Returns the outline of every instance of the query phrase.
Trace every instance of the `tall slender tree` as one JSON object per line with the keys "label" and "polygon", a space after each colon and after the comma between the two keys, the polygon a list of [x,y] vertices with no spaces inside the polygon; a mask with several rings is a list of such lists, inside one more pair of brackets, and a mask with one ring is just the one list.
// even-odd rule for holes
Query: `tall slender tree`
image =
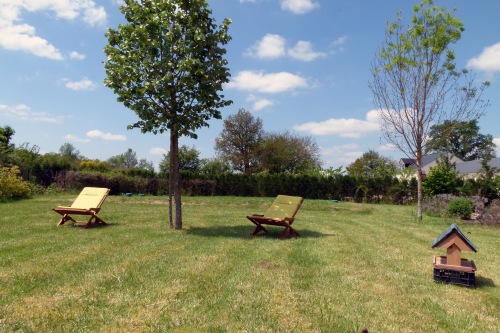
{"label": "tall slender tree", "polygon": [[172,190],[175,198],[175,229],[182,229],[182,224],[178,150],[178,138],[182,136],[197,138],[195,131],[204,126],[209,126],[208,120],[212,118],[221,119],[219,108],[230,105],[233,101],[225,100],[223,95],[219,95],[223,84],[229,82],[230,76],[227,61],[223,57],[226,51],[222,46],[232,40],[228,33],[230,19],[225,19],[220,26],[216,25],[205,0],[125,0],[125,5],[120,8],[128,23],[115,29],[110,28],[106,34],[109,44],[103,49],[108,59],[105,63],[106,77],[104,84],[112,89],[119,96],[118,101],[134,111],[140,120],[127,128],[140,128],[143,133],[151,132],[155,134],[170,130],[171,157],[171,189],[169,199],[169,216],[172,217]]}
{"label": "tall slender tree", "polygon": [[412,23],[408,27],[402,22],[401,11],[397,13],[399,21],[387,25],[385,33],[385,40],[373,60],[371,68],[373,80],[369,86],[373,92],[375,108],[379,110],[382,127],[383,142],[392,144],[408,156],[416,159],[418,187],[418,220],[422,220],[422,155],[429,142],[430,127],[434,124],[440,124],[447,119],[462,121],[477,119],[483,115],[488,104],[481,99],[481,93],[490,83],[485,81],[478,90],[474,85],[474,77],[467,70],[457,71],[454,52],[449,46],[459,40],[464,29],[462,22],[442,7],[433,6],[433,0],[426,0],[413,7]]}

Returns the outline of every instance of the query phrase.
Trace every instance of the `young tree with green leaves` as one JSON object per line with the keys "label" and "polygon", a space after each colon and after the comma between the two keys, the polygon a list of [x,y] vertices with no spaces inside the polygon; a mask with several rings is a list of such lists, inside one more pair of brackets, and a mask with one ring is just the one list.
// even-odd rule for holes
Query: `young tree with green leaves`
{"label": "young tree with green leaves", "polygon": [[422,155],[429,143],[430,127],[435,124],[441,124],[446,118],[461,122],[479,118],[483,115],[488,104],[481,99],[482,91],[491,84],[485,81],[478,90],[474,85],[474,77],[467,70],[457,71],[454,53],[450,46],[459,40],[464,29],[462,22],[442,7],[433,6],[433,0],[426,0],[413,7],[413,17],[409,26],[403,23],[401,12],[397,13],[398,21],[387,26],[384,40],[372,63],[373,82],[369,85],[374,96],[374,105],[379,111],[383,142],[392,144],[409,157],[416,159],[418,187],[418,220],[422,220],[422,202],[423,198],[422,181]]}
{"label": "young tree with green leaves", "polygon": [[232,101],[224,100],[224,95],[219,95],[223,84],[229,82],[229,70],[226,66],[228,61],[223,58],[226,51],[221,45],[227,44],[232,38],[228,35],[229,19],[225,19],[220,26],[216,25],[205,0],[125,0],[125,5],[120,8],[128,23],[124,25],[119,25],[117,30],[110,28],[106,34],[109,43],[104,49],[107,59],[105,66],[107,77],[103,83],[119,95],[118,101],[134,111],[140,120],[127,128],[140,128],[143,133],[151,132],[155,134],[170,130],[170,152],[172,157],[170,171],[172,178],[170,182],[169,209],[170,224],[172,227],[172,190],[175,197],[175,229],[182,229],[181,200],[179,170],[178,138],[182,136],[197,138],[195,131],[204,126],[208,126],[208,120],[212,118],[221,119],[219,108],[230,105]]}
{"label": "young tree with green leaves", "polygon": [[427,150],[428,153],[438,152],[449,153],[465,161],[469,161],[481,159],[488,156],[495,157],[496,155],[495,149],[496,145],[493,141],[493,136],[490,134],[482,134],[478,132],[480,128],[477,123],[477,118],[470,121],[445,120],[442,124],[438,124],[431,126],[431,130],[429,134],[430,140]]}

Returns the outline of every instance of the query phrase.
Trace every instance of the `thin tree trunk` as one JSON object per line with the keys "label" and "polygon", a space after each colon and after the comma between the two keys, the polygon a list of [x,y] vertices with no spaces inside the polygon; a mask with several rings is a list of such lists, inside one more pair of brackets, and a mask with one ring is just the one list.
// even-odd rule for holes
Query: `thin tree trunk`
{"label": "thin tree trunk", "polygon": [[178,136],[172,135],[172,148],[173,153],[171,155],[171,160],[173,164],[172,172],[173,182],[173,190],[175,205],[175,222],[174,229],[182,229],[182,220],[181,199],[179,169],[179,161],[178,140]]}
{"label": "thin tree trunk", "polygon": [[417,157],[417,222],[421,222],[422,220],[422,215],[423,195],[423,189],[422,184],[423,178],[421,166],[421,157]]}
{"label": "thin tree trunk", "polygon": [[174,228],[172,214],[172,210],[173,202],[172,204],[173,186],[173,165],[172,161],[173,151],[173,129],[171,129],[170,138],[170,149],[169,170],[169,220],[169,224],[170,228]]}

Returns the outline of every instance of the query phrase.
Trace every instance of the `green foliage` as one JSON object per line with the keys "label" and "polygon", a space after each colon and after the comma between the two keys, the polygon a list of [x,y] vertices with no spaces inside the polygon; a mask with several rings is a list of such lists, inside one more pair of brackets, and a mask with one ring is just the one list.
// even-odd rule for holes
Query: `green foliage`
{"label": "green foliage", "polygon": [[60,147],[59,152],[59,153],[61,156],[69,158],[71,160],[75,160],[79,158],[80,156],[80,151],[75,148],[71,143],[65,143]]}
{"label": "green foliage", "polygon": [[119,96],[118,101],[134,111],[142,119],[127,128],[140,128],[142,132],[162,133],[170,128],[176,137],[187,135],[196,138],[195,130],[203,126],[208,126],[207,122],[211,117],[221,119],[219,108],[232,104],[218,95],[218,91],[222,91],[222,85],[229,82],[229,70],[226,66],[228,61],[222,58],[227,51],[218,44],[226,45],[231,38],[227,33],[230,20],[226,19],[217,27],[206,2],[202,0],[173,0],[169,1],[157,0],[126,0],[126,5],[119,8],[128,23],[124,25],[119,25],[117,30],[110,28],[106,34],[109,44],[103,48],[108,60],[105,62],[106,78],[103,83]]}
{"label": "green foliage", "polygon": [[294,173],[300,173],[312,169],[320,167],[321,163],[320,156],[320,149],[312,136],[303,136],[287,131],[275,132],[266,133],[263,141],[260,147],[258,147],[258,151],[261,169],[267,170],[271,173],[281,173],[285,172]]}
{"label": "green foliage", "polygon": [[445,120],[442,124],[436,124],[431,127],[430,137],[431,141],[428,146],[427,152],[440,152],[452,154],[465,161],[469,161],[481,159],[488,156],[495,157],[496,155],[495,150],[496,146],[494,142],[491,134],[484,135],[479,133],[478,119],[474,119],[470,121]]}
{"label": "green foliage", "polygon": [[111,167],[116,168],[122,168],[131,169],[135,168],[138,164],[138,162],[137,153],[130,148],[124,153],[119,155],[117,155],[113,156],[108,159],[107,162]]}
{"label": "green foliage", "polygon": [[11,142],[10,141],[15,133],[15,132],[10,126],[6,125],[2,127],[0,127],[0,146],[6,147],[10,147],[11,146]]}
{"label": "green foliage", "polygon": [[82,171],[95,171],[104,173],[110,171],[110,167],[108,163],[99,161],[82,161],[79,166],[79,170]]}
{"label": "green foliage", "polygon": [[16,133],[10,126],[6,125],[0,128],[0,166],[5,165],[3,166],[8,166],[13,164],[12,156],[10,156],[13,150],[14,146],[11,142],[12,136]]}
{"label": "green foliage", "polygon": [[396,163],[389,158],[382,156],[377,152],[373,150],[369,150],[368,152],[363,153],[363,155],[350,164],[346,169],[349,175],[356,177],[362,176],[367,177],[376,177],[395,176],[398,172]]}
{"label": "green foliage", "polygon": [[0,198],[28,198],[31,194],[30,189],[27,183],[23,181],[21,177],[17,176],[20,174],[19,168],[16,166],[11,167],[0,167]]}
{"label": "green foliage", "polygon": [[204,158],[200,160],[200,174],[205,175],[217,175],[225,173],[230,173],[232,172],[230,164],[219,159],[214,157],[215,158]]}
{"label": "green foliage", "polygon": [[233,170],[249,174],[260,171],[259,148],[263,141],[264,133],[262,120],[253,116],[250,112],[243,109],[239,109],[237,114],[228,116],[224,122],[224,126],[219,138],[216,137],[214,149],[220,159],[231,164]]}
{"label": "green foliage", "polygon": [[[199,158],[200,153],[198,149],[196,149],[194,145],[191,148],[185,145],[180,147],[178,154],[179,164],[179,170],[184,171],[190,171],[194,173],[199,173],[201,169],[201,162]],[[159,172],[168,173],[170,169],[170,151],[166,155],[164,154],[162,159],[159,165],[161,171]]]}
{"label": "green foliage", "polygon": [[458,198],[450,201],[448,205],[445,210],[445,217],[453,217],[457,216],[463,219],[469,219],[474,210],[476,204],[471,200],[464,198]]}
{"label": "green foliage", "polygon": [[481,190],[481,195],[489,199],[493,199],[498,198],[498,187],[499,179],[494,176],[499,170],[495,167],[490,166],[489,162],[490,162],[492,158],[491,156],[487,156],[481,160],[481,168],[479,172],[480,177],[476,180]]}
{"label": "green foliage", "polygon": [[457,186],[457,174],[455,170],[449,170],[445,164],[439,164],[435,167],[431,167],[429,173],[426,178],[422,183],[424,194],[427,197],[431,197],[438,194],[452,194]]}
{"label": "green foliage", "polygon": [[35,180],[45,186],[49,186],[53,181],[54,178],[59,172],[72,170],[76,168],[69,157],[63,156],[57,153],[46,153],[38,158],[35,165],[31,170],[31,174],[34,176]]}
{"label": "green foliage", "polygon": [[30,142],[26,142],[21,145],[15,148],[12,153],[12,157],[14,164],[18,166],[22,169],[33,168],[37,165],[38,161],[41,156],[39,153],[40,149],[37,145],[30,146]]}

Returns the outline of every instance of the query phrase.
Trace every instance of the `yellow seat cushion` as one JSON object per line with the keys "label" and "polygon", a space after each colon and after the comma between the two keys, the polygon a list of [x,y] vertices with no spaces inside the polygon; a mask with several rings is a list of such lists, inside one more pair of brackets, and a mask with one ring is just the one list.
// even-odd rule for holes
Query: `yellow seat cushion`
{"label": "yellow seat cushion", "polygon": [[279,219],[283,219],[286,217],[290,218],[294,216],[295,211],[296,211],[298,206],[301,204],[302,198],[300,197],[287,196],[283,195],[278,195],[274,202],[264,215],[264,217],[268,218]]}
{"label": "yellow seat cushion", "polygon": [[108,193],[108,188],[103,188],[85,187],[81,192],[77,198],[73,203],[70,208],[82,209],[86,209],[97,208],[106,194]]}

